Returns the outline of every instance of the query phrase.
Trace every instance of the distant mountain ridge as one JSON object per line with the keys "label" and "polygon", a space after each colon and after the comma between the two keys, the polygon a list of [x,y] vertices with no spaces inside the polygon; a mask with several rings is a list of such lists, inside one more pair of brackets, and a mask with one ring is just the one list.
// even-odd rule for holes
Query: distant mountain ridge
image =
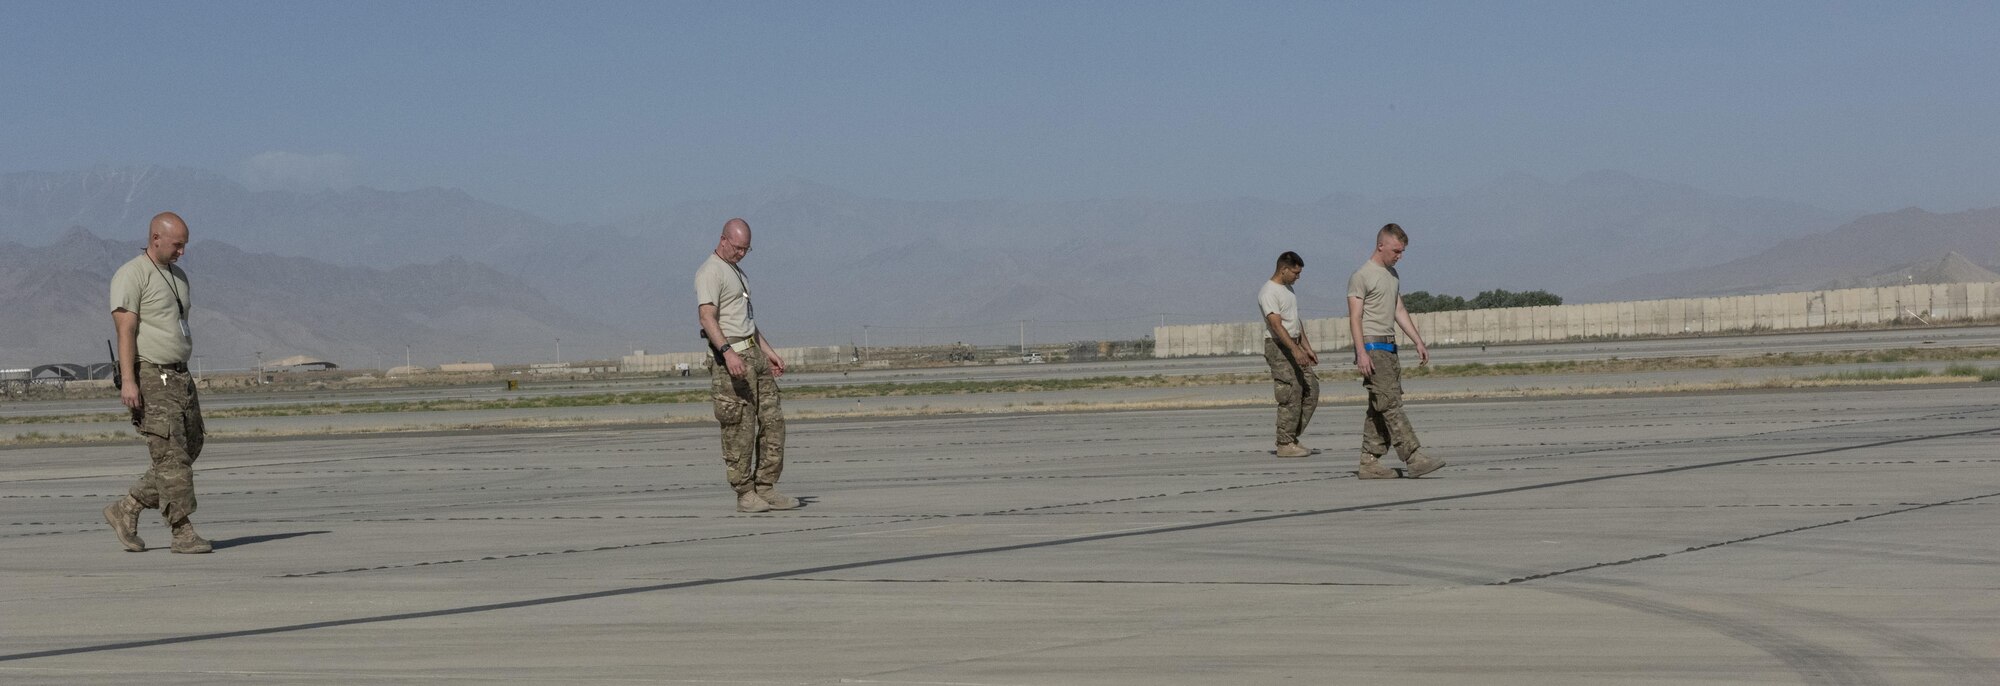
{"label": "distant mountain ridge", "polygon": [[[556,337],[566,339],[574,350],[619,350],[629,337],[556,306],[519,279],[459,258],[387,269],[339,266],[306,258],[249,253],[219,240],[194,243],[182,263],[193,286],[196,350],[211,368],[249,368],[260,351],[267,360],[297,354],[318,356],[349,367],[371,367],[383,363],[401,363],[407,345],[419,364],[467,359],[542,360],[552,358]],[[92,362],[105,355],[102,342],[112,336],[107,293],[112,272],[143,250],[143,242],[106,240],[77,227],[49,246],[34,247],[0,242],[0,309],[8,323],[0,329],[0,366],[25,366],[55,362]]]}
{"label": "distant mountain ridge", "polygon": [[521,211],[482,201],[455,189],[430,188],[397,192],[358,187],[339,192],[252,191],[221,175],[200,169],[153,167],[103,168],[64,172],[23,172],[0,175],[0,240],[38,242],[74,225],[113,235],[142,232],[147,218],[167,208],[188,217],[200,240],[221,240],[250,251],[305,256],[336,264],[380,267],[435,261],[454,256],[483,261],[492,246],[557,232],[572,234],[609,231],[578,226],[563,227]]}
{"label": "distant mountain ridge", "polygon": [[1942,257],[1898,266],[1861,278],[1836,280],[1828,284],[1828,288],[1855,288],[1915,284],[1985,283],[2000,282],[2000,274],[1976,264],[1956,251],[1947,251]]}
{"label": "distant mountain ridge", "polygon": [[1969,263],[2000,266],[2000,207],[1944,214],[1909,208],[1894,212],[1867,215],[1826,232],[1780,241],[1751,255],[1713,266],[1641,276],[1615,283],[1606,290],[1614,297],[1710,296],[1761,292],[1781,292],[1831,288],[1917,263],[1939,260],[1946,252],[1956,252]]}
{"label": "distant mountain ridge", "polygon": [[1157,323],[1255,318],[1252,294],[1278,253],[1291,249],[1305,255],[1309,267],[1298,288],[1308,314],[1325,317],[1343,311],[1345,276],[1366,258],[1373,230],[1389,220],[1401,223],[1414,237],[1403,269],[1406,289],[1469,295],[1486,289],[1551,290],[1576,302],[1601,298],[1606,284],[1637,274],[1709,265],[1723,256],[1703,247],[1746,234],[1785,238],[1823,231],[1848,217],[1795,203],[1721,195],[1608,170],[1557,183],[1513,173],[1454,196],[1373,199],[1339,192],[1305,204],[1251,198],[1193,201],[1116,198],[1039,203],[996,198],[924,202],[868,197],[797,178],[733,195],[677,203],[609,225],[559,224],[452,190],[249,191],[222,176],[197,169],[144,168],[0,174],[0,240],[39,241],[77,224],[113,236],[137,235],[150,212],[171,207],[190,219],[196,242],[219,240],[251,251],[304,256],[332,264],[380,268],[461,258],[518,278],[563,309],[630,333],[634,347],[693,348],[692,270],[713,247],[723,219],[746,216],[756,229],[755,251],[744,264],[758,290],[760,322],[786,344],[841,344],[873,333],[877,341],[1012,340],[1023,327],[1044,341],[1138,336]]}

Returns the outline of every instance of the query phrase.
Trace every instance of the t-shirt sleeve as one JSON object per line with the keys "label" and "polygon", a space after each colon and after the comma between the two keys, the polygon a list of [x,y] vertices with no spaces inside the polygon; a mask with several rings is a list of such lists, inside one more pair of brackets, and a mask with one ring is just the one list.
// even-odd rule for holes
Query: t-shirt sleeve
{"label": "t-shirt sleeve", "polygon": [[123,309],[136,313],[140,312],[140,303],[143,298],[144,283],[143,274],[132,269],[121,268],[114,274],[109,291],[109,306],[112,311]]}
{"label": "t-shirt sleeve", "polygon": [[698,304],[704,304],[719,305],[722,287],[721,275],[715,270],[705,266],[698,270],[695,279],[695,289],[697,296]]}
{"label": "t-shirt sleeve", "polygon": [[1350,278],[1348,284],[1347,297],[1366,299],[1367,291],[1367,283],[1364,271],[1357,271]]}
{"label": "t-shirt sleeve", "polygon": [[1282,314],[1282,304],[1276,292],[1269,288],[1260,288],[1258,300],[1262,314],[1267,316],[1271,314]]}

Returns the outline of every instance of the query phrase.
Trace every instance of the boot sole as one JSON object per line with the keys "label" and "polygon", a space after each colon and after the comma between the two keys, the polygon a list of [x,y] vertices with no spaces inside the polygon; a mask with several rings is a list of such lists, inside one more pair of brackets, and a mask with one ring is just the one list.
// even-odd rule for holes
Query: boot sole
{"label": "boot sole", "polygon": [[1420,471],[1411,470],[1408,474],[1407,478],[1417,478],[1436,471],[1447,466],[1448,463],[1441,461],[1437,461],[1428,469]]}
{"label": "boot sole", "polygon": [[786,498],[789,504],[771,501],[760,491],[759,496],[769,508],[772,511],[785,511],[797,509],[801,507],[803,503],[797,499],[786,496],[780,496]]}
{"label": "boot sole", "polygon": [[122,547],[129,552],[145,552],[146,548],[143,542],[135,536],[133,541],[127,541],[118,523],[118,516],[114,515],[112,511],[116,504],[106,508],[104,514],[107,524],[111,526]]}
{"label": "boot sole", "polygon": [[206,554],[212,552],[212,547],[204,547],[197,549],[183,549],[175,548],[171,549],[171,552],[179,554]]}

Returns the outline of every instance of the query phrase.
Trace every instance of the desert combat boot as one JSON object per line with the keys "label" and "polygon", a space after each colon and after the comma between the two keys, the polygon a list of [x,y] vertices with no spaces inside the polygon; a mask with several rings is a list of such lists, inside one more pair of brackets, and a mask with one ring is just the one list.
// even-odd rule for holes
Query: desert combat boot
{"label": "desert combat boot", "polygon": [[196,533],[191,521],[184,519],[180,522],[171,526],[173,540],[170,548],[173,553],[199,554],[212,552],[212,543],[201,537]]}
{"label": "desert combat boot", "polygon": [[774,486],[759,486],[754,491],[758,497],[762,499],[771,510],[790,510],[798,508],[800,504],[797,499],[783,494],[775,490]]}
{"label": "desert combat boot", "polygon": [[1378,456],[1364,456],[1356,473],[1358,479],[1393,479],[1399,476],[1397,470],[1382,465]]}
{"label": "desert combat boot", "polygon": [[1409,478],[1416,478],[1432,472],[1447,465],[1446,461],[1435,459],[1418,453],[1411,456],[1406,462]]}
{"label": "desert combat boot", "polygon": [[736,507],[738,512],[749,513],[759,513],[771,511],[772,507],[753,490],[747,490],[739,494]]}
{"label": "desert combat boot", "polygon": [[1303,446],[1296,442],[1276,446],[1275,455],[1281,458],[1292,458],[1307,457],[1312,455],[1312,450]]}
{"label": "desert combat boot", "polygon": [[139,515],[144,508],[129,493],[107,507],[103,512],[106,520],[113,530],[122,546],[129,552],[145,552],[146,546],[137,533]]}

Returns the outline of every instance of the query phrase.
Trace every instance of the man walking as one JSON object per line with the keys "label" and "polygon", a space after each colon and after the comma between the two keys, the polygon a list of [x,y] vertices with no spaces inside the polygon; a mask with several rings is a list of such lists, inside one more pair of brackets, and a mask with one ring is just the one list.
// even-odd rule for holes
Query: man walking
{"label": "man walking", "polygon": [[1396,328],[1398,324],[1415,345],[1422,365],[1428,363],[1428,350],[1400,297],[1399,275],[1394,268],[1407,246],[1408,236],[1400,226],[1390,222],[1377,231],[1374,253],[1350,278],[1348,290],[1349,322],[1355,350],[1355,362],[1369,396],[1364,424],[1362,454],[1357,476],[1362,479],[1397,478],[1397,471],[1379,463],[1393,443],[1411,478],[1420,477],[1447,464],[1422,454],[1421,445],[1403,410]]}
{"label": "man walking", "polygon": [[136,531],[141,510],[158,508],[172,533],[171,551],[175,553],[209,553],[213,545],[196,533],[190,518],[196,509],[192,464],[201,452],[205,433],[194,382],[185,365],[191,354],[190,310],[192,305],[188,278],[176,262],[184,253],[189,234],[184,220],[173,212],[162,212],[150,221],[146,251],[118,268],[110,284],[110,305],[118,343],[121,402],[133,413],[134,424],[149,447],[151,466],[125,496],[104,509],[104,515],[125,550],[142,553],[147,548]]}
{"label": "man walking", "polygon": [[1319,380],[1314,369],[1317,363],[1316,354],[1303,331],[1293,286],[1302,274],[1303,260],[1297,253],[1288,251],[1278,257],[1274,274],[1259,288],[1258,301],[1265,325],[1264,355],[1270,367],[1278,406],[1276,424],[1276,456],[1289,458],[1310,456],[1313,452],[1299,444],[1298,439],[1310,421],[1319,397]]}
{"label": "man walking", "polygon": [[736,266],[751,249],[751,229],[745,220],[736,218],[726,221],[717,247],[694,275],[700,325],[715,361],[711,369],[714,413],[719,422],[727,479],[737,494],[737,511],[748,513],[795,509],[800,503],[773,488],[782,473],[785,427],[776,380],[785,370],[785,363],[756,325],[751,298],[743,272]]}

